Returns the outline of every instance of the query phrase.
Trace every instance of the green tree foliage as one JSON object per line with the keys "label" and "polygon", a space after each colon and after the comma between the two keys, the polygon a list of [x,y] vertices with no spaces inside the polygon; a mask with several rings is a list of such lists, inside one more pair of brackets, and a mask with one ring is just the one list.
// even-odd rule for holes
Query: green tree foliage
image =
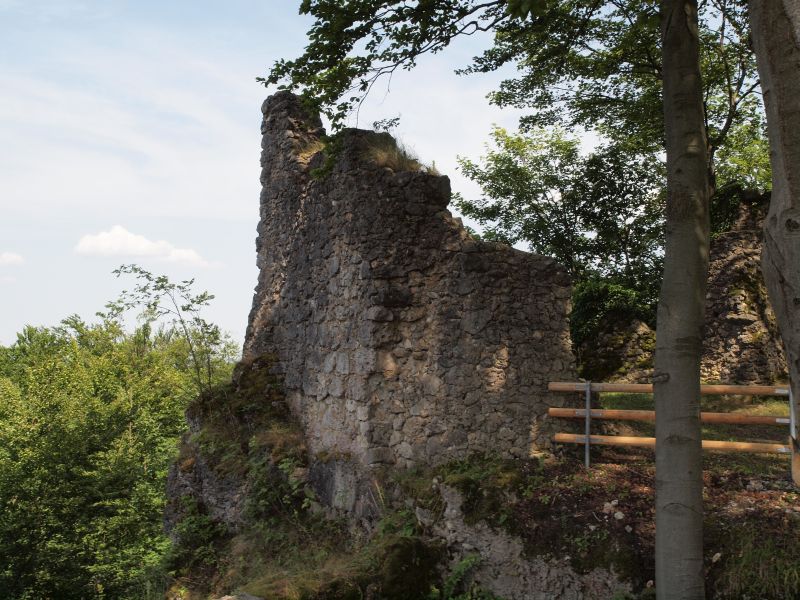
{"label": "green tree foliage", "polygon": [[[384,0],[302,0],[299,12],[315,17],[304,53],[294,60],[278,60],[261,82],[287,89],[302,89],[306,99],[329,117],[337,128],[383,76],[389,77],[398,69],[412,69],[421,56],[442,51],[457,37],[483,32],[493,33],[493,45],[458,72],[466,74],[491,72],[514,64],[517,75],[504,81],[489,98],[495,104],[531,110],[522,120],[523,130],[556,125],[591,129],[614,142],[623,142],[645,154],[663,149],[662,76],[657,0],[419,0],[411,2],[391,2]],[[748,41],[746,3],[742,0],[708,0],[701,3],[700,30],[704,102],[711,156],[728,148],[719,186],[750,177],[750,164],[734,158],[735,148],[748,146],[761,167],[768,165],[763,127],[745,125],[762,114],[755,63]]]}
{"label": "green tree foliage", "polygon": [[217,325],[209,322],[202,317],[202,311],[215,297],[205,291],[198,293],[193,292],[194,279],[173,283],[166,275],[156,275],[136,265],[122,265],[113,273],[119,277],[125,275],[133,276],[137,282],[133,289],[123,291],[118,299],[107,304],[107,313],[100,313],[103,317],[115,319],[131,310],[140,310],[139,320],[149,324],[160,322],[169,324],[170,335],[181,340],[187,353],[186,366],[194,374],[193,380],[198,392],[210,392],[217,375],[222,372],[224,377],[228,374],[220,368],[220,359],[223,364],[230,361],[235,351],[230,342]]}
{"label": "green tree foliage", "polygon": [[581,227],[581,208],[577,196],[577,183],[580,176],[579,142],[559,132],[550,135],[543,131],[526,136],[510,134],[502,128],[495,128],[491,134],[497,149],[490,148],[481,165],[466,158],[459,158],[460,167],[465,175],[480,185],[484,194],[483,198],[472,201],[456,196],[456,206],[465,216],[473,218],[485,228],[484,237],[510,244],[524,242],[535,252],[554,257],[565,266],[573,275],[584,271],[589,260],[591,242],[585,227]]}
{"label": "green tree foliage", "polygon": [[[125,332],[118,319],[107,316],[98,324],[88,324],[74,315],[53,328],[25,328],[11,347],[0,347],[0,591],[10,600],[102,598],[139,599],[148,597],[148,587],[157,586],[161,561],[170,544],[162,532],[165,480],[169,463],[176,451],[176,441],[185,427],[183,411],[198,390],[184,332],[170,325],[155,328],[151,313],[133,333]],[[225,354],[206,348],[217,367],[229,359]],[[185,331],[195,334],[190,323]]]}
{"label": "green tree foliage", "polygon": [[[533,109],[533,113],[522,120],[524,127],[559,124],[592,128],[611,140],[622,141],[645,152],[663,148],[663,116],[661,106],[662,70],[659,35],[658,2],[654,0],[614,0],[605,2],[572,0],[545,2],[547,10],[529,20],[510,19],[499,26],[494,46],[477,59],[465,72],[491,72],[509,63],[516,63],[521,69],[520,76],[504,81],[491,100],[498,105]],[[738,0],[710,0],[703,3],[700,26],[705,113],[711,156],[720,148],[727,147],[730,129],[763,111],[757,96],[758,80],[754,57],[749,47],[746,3]],[[757,128],[746,130],[752,135],[763,140],[764,132]]]}
{"label": "green tree foliage", "polygon": [[637,290],[605,280],[590,279],[576,283],[573,292],[573,307],[571,315],[571,332],[573,343],[578,347],[593,340],[597,334],[607,328],[609,324],[626,324],[638,319],[652,325],[654,320],[654,308],[652,299],[645,296]]}
{"label": "green tree foliage", "polygon": [[[727,135],[728,142],[717,151],[715,164],[717,188],[721,191],[737,187],[747,190],[767,191],[772,189],[772,171],[770,163],[769,146],[766,136],[766,124],[760,107],[751,106],[747,118],[733,125]],[[712,207],[721,199],[714,197]]]}
{"label": "green tree foliage", "polygon": [[662,251],[662,200],[660,190],[663,172],[660,161],[652,155],[638,154],[621,145],[607,145],[586,156],[579,154],[579,141],[558,131],[535,130],[525,135],[511,134],[497,127],[492,134],[495,145],[479,163],[462,158],[460,164],[464,174],[482,186],[484,198],[476,200],[457,198],[456,205],[466,216],[474,218],[486,228],[486,237],[511,244],[523,242],[534,252],[556,257],[577,280],[604,278],[619,285],[640,290],[635,296],[646,305],[654,306],[658,291],[658,278],[652,275],[660,270]]}
{"label": "green tree foliage", "polygon": [[301,0],[299,13],[312,15],[316,20],[308,33],[309,44],[301,57],[295,60],[279,60],[272,68],[268,76],[257,80],[269,85],[283,82],[281,89],[305,88],[305,99],[324,111],[337,126],[383,76],[389,76],[397,70],[413,68],[420,55],[442,51],[456,37],[481,31],[490,31],[494,24],[506,19],[505,0],[478,2],[471,0],[423,0],[412,2],[361,0]]}

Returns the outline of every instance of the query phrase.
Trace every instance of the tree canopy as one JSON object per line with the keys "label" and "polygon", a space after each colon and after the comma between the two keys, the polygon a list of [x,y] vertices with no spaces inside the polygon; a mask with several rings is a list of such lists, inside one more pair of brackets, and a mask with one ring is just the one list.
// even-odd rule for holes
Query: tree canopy
{"label": "tree canopy", "polygon": [[652,272],[660,270],[663,217],[661,190],[663,171],[661,162],[651,155],[639,155],[620,145],[606,145],[585,156],[580,154],[578,139],[559,131],[536,130],[526,134],[511,134],[497,127],[491,135],[494,143],[480,164],[464,157],[459,160],[463,173],[481,185],[485,197],[470,201],[457,197],[456,205],[466,216],[474,218],[487,228],[483,236],[512,244],[526,242],[532,251],[555,257],[575,278],[582,279],[594,275],[606,277],[628,286],[648,290],[653,300],[657,294],[657,285],[653,287]]}
{"label": "tree canopy", "polygon": [[[138,600],[161,597],[163,590],[163,561],[171,546],[162,528],[167,470],[176,453],[178,437],[185,429],[184,411],[188,402],[200,392],[206,381],[197,379],[188,334],[197,352],[208,352],[212,381],[228,378],[233,349],[227,344],[197,346],[203,335],[191,322],[184,328],[153,320],[154,314],[148,311],[134,332],[126,332],[116,314],[92,325],[73,315],[54,327],[26,327],[10,347],[0,347],[0,587],[9,600],[108,598]],[[169,288],[170,280],[137,270]],[[187,301],[184,306],[189,314],[200,306]],[[153,295],[139,298],[152,305]]]}
{"label": "tree canopy", "polygon": [[[404,1],[350,0],[303,0],[299,12],[315,17],[304,53],[295,59],[277,61],[260,82],[302,92],[307,100],[326,114],[337,128],[378,82],[400,69],[412,69],[423,55],[443,51],[455,38],[490,31],[494,43],[458,72],[465,74],[492,72],[506,65],[515,65],[518,75],[504,81],[489,98],[494,104],[530,110],[521,120],[522,129],[556,125],[592,129],[616,143],[624,143],[643,152],[661,151],[664,145],[661,100],[662,67],[659,46],[658,4],[656,0],[551,0],[527,1],[433,0]],[[763,122],[754,57],[748,43],[746,4],[743,0],[707,0],[700,5],[700,34],[705,120],[712,160],[719,150],[721,186],[753,177],[744,157],[755,158],[762,169],[767,164]],[[759,175],[753,183],[764,186],[769,179]],[[729,138],[735,138],[735,148],[729,148]]]}

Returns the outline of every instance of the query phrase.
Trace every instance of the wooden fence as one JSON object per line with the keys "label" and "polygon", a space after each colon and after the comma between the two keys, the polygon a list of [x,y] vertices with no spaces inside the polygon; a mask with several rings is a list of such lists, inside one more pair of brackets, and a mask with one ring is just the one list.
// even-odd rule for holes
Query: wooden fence
{"label": "wooden fence", "polygon": [[[585,425],[585,434],[555,433],[553,442],[580,444],[585,444],[585,465],[590,466],[590,445],[604,445],[646,447],[655,448],[656,439],[651,437],[592,435],[590,429],[592,419],[602,419],[636,421],[655,421],[655,411],[639,410],[595,409],[591,408],[591,393],[598,392],[653,393],[653,384],[631,384],[576,382],[551,382],[547,389],[557,392],[582,392],[585,397],[585,408],[550,408],[548,414],[552,417],[584,419]],[[702,440],[702,447],[706,450],[729,452],[777,453],[792,455],[793,476],[796,482],[800,479],[800,454],[797,450],[797,423],[796,410],[790,388],[785,386],[725,385],[704,385],[700,386],[702,395],[713,395],[787,396],[789,400],[790,414],[789,418],[776,415],[762,416],[727,413],[701,412],[700,421],[707,423],[773,425],[789,425],[789,445],[765,443]]]}

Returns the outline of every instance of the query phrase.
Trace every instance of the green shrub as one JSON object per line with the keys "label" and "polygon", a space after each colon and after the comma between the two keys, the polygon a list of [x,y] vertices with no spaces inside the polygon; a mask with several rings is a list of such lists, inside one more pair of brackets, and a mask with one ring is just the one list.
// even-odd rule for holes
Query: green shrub
{"label": "green shrub", "polygon": [[574,287],[572,299],[573,304],[570,325],[573,343],[576,347],[608,330],[611,325],[627,326],[634,320],[640,320],[651,326],[655,326],[655,303],[640,292],[616,283],[599,280],[588,280],[577,283]]}

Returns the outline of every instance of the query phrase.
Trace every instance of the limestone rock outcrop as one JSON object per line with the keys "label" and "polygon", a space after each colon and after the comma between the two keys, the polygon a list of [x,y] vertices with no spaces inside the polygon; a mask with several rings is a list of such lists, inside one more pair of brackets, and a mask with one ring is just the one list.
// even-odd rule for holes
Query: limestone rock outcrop
{"label": "limestone rock outcrop", "polygon": [[456,549],[452,561],[453,568],[471,552],[477,552],[481,559],[476,568],[470,575],[471,580],[505,600],[579,600],[632,597],[632,586],[609,568],[595,568],[581,574],[571,567],[569,557],[558,558],[530,556],[525,550],[521,540],[481,522],[470,525],[466,523],[462,509],[463,497],[457,490],[443,485],[440,490],[445,506],[443,518],[434,524],[434,531],[452,547]]}
{"label": "limestone rock outcrop", "polygon": [[[737,217],[728,231],[717,235],[711,242],[701,365],[701,381],[740,384],[772,384],[787,381],[787,367],[784,349],[760,269],[764,212],[768,204],[768,197],[744,193]],[[629,324],[610,324],[608,331],[582,348],[581,374],[588,379],[641,383],[648,383],[652,376],[652,354],[655,348],[655,331],[639,321]]]}
{"label": "limestone rock outcrop", "polygon": [[524,456],[548,444],[547,407],[562,405],[564,398],[546,391],[548,380],[573,380],[575,367],[568,331],[570,281],[564,270],[552,259],[473,239],[446,208],[450,198],[449,180],[422,168],[403,170],[384,155],[401,152],[387,134],[348,129],[327,142],[318,116],[309,114],[297,97],[281,92],[263,103],[261,199],[257,246],[259,275],[244,348],[245,359],[268,352],[274,354],[291,409],[303,425],[310,453],[349,457],[362,466],[436,464],[478,451],[509,456]]}
{"label": "limestone rock outcrop", "polygon": [[763,237],[763,218],[769,197],[745,197],[741,206],[739,216],[731,230],[716,237],[711,244],[708,288],[707,289],[703,356],[701,364],[701,380],[738,383],[770,384],[787,380],[787,367],[783,346],[760,268]]}
{"label": "limestone rock outcrop", "polygon": [[581,360],[580,375],[588,381],[611,381],[629,383],[648,383],[652,380],[653,360],[655,345],[655,331],[642,321],[636,320],[628,324],[620,323],[610,324],[607,330],[594,339],[587,340],[580,349]]}

